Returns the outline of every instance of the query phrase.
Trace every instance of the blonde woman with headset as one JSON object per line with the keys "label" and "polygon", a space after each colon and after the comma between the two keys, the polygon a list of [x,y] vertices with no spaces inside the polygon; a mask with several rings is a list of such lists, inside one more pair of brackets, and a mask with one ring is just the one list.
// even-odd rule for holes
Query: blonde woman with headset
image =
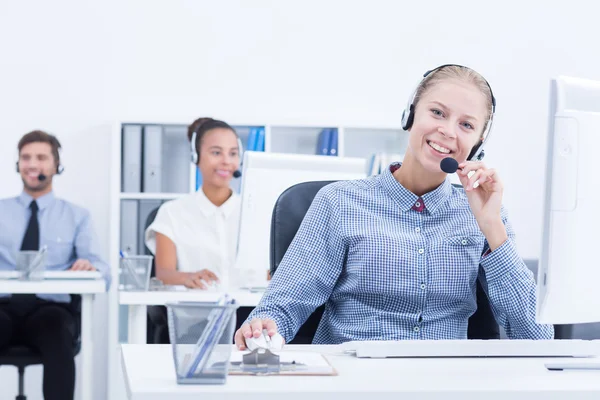
{"label": "blonde woman with headset", "polygon": [[[292,340],[303,323],[316,308],[325,303],[324,313],[313,341],[318,344],[336,344],[353,340],[466,339],[468,319],[477,309],[476,286],[479,280],[487,295],[495,318],[511,339],[553,339],[553,326],[536,323],[536,282],[517,251],[514,232],[502,205],[503,185],[498,172],[487,167],[479,157],[489,134],[496,103],[489,84],[480,74],[465,66],[445,65],[427,72],[410,99],[402,117],[403,127],[410,134],[404,162],[393,164],[380,175],[361,180],[337,182],[324,187],[315,198],[265,294],[244,325],[235,334],[236,345],[243,350],[266,329],[270,337],[280,333],[286,343]],[[452,186],[441,164],[450,157],[464,190]]]}

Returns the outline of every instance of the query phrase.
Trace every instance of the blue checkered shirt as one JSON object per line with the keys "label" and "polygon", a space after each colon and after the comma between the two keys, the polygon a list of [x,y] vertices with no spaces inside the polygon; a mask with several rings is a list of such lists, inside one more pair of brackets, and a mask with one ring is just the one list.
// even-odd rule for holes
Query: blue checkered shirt
{"label": "blue checkered shirt", "polygon": [[317,344],[335,344],[353,340],[450,339],[467,339],[468,318],[476,311],[476,286],[478,277],[488,295],[495,318],[505,330],[508,337],[516,339],[551,339],[554,335],[553,326],[536,324],[536,285],[532,274],[518,254],[515,243],[515,236],[504,209],[502,215],[509,239],[491,253],[471,211],[464,190],[455,187],[447,180],[433,191],[419,197],[402,186],[388,169],[380,175],[362,180],[336,182],[321,189],[314,200],[261,301],[248,318],[270,318],[276,322],[279,332],[287,342],[291,341],[301,326],[315,309],[325,303],[325,311],[313,341]]}

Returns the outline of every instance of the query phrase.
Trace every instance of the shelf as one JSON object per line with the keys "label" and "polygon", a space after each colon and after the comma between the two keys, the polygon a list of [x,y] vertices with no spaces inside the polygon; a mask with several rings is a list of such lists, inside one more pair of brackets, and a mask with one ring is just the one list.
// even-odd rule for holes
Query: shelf
{"label": "shelf", "polygon": [[170,200],[178,198],[189,193],[120,193],[120,199],[123,200]]}
{"label": "shelf", "polygon": [[273,126],[271,128],[271,151],[277,153],[310,154],[312,155],[317,154],[317,146],[319,134],[322,130],[329,127],[295,127]]}
{"label": "shelf", "polygon": [[408,145],[408,133],[400,129],[362,128],[356,128],[346,127],[344,130],[344,156],[351,157],[370,158],[374,153],[382,152],[396,154],[404,154]]}

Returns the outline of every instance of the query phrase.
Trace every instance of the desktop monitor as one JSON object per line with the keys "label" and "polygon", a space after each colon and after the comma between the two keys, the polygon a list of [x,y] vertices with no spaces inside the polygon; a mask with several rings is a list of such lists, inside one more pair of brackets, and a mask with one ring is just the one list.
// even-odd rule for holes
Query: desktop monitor
{"label": "desktop monitor", "polygon": [[286,189],[298,183],[311,181],[346,180],[366,178],[366,159],[359,158],[256,152],[246,152],[244,155],[241,192],[242,204],[239,232],[236,266],[232,273],[244,286],[266,287],[269,267],[270,234],[272,214],[276,201]]}
{"label": "desktop monitor", "polygon": [[551,81],[550,100],[550,117],[548,133],[545,194],[543,208],[543,224],[541,254],[538,272],[538,298],[537,319],[539,323],[566,324],[600,322],[600,257],[596,252],[600,245],[600,171],[596,149],[597,141],[600,137],[600,82],[568,77],[560,77]]}

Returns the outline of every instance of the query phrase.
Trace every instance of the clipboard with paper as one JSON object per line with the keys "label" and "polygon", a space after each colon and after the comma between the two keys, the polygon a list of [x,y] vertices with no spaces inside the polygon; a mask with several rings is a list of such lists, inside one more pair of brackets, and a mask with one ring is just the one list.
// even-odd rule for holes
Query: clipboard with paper
{"label": "clipboard with paper", "polygon": [[274,354],[270,349],[258,348],[250,352],[235,352],[231,355],[229,371],[229,375],[289,375],[322,376],[333,376],[337,375],[337,371],[321,353],[305,351],[280,351]]}

